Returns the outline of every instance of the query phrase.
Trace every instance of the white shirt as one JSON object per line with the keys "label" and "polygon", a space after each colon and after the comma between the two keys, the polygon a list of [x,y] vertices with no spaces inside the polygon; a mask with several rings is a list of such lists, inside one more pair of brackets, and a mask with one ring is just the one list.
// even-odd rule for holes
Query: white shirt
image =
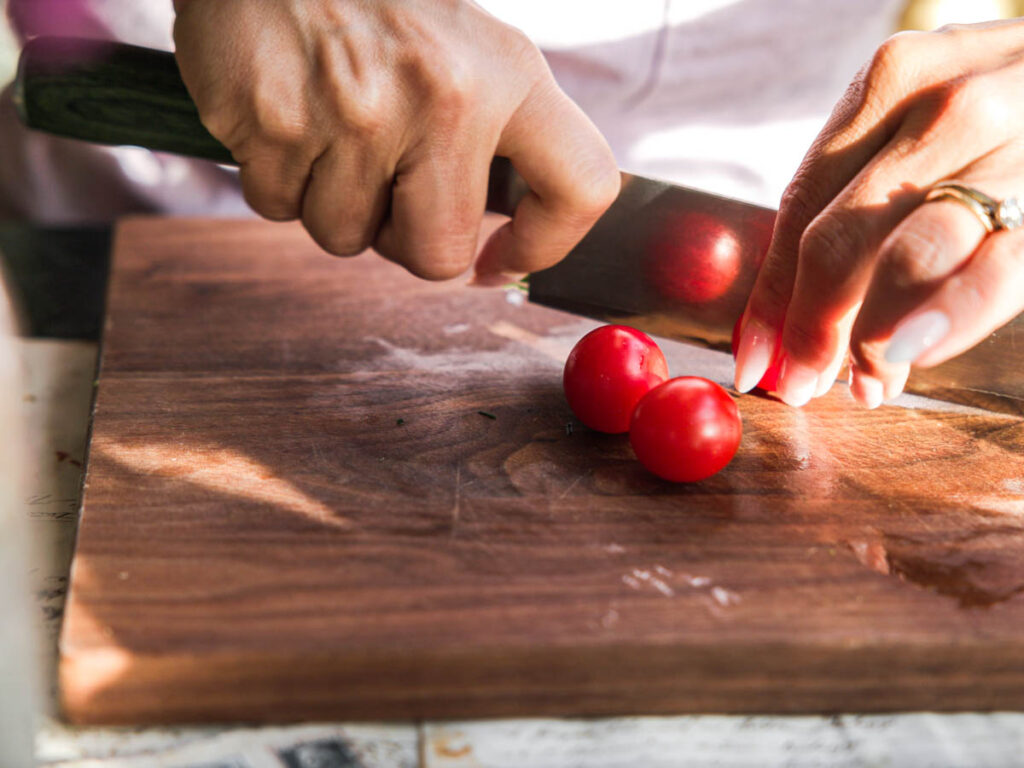
{"label": "white shirt", "polygon": [[580,0],[479,0],[479,4],[500,18],[522,29],[543,49],[561,86],[591,117],[609,141],[623,169],[775,207],[809,145],[855,74],[884,39],[895,31],[901,0]]}
{"label": "white shirt", "polygon": [[[623,169],[775,207],[802,156],[857,70],[895,28],[901,0],[479,0],[479,4],[497,17],[523,30],[545,53],[556,79],[605,134]],[[13,215],[52,223],[102,219],[131,211],[226,214],[244,211],[232,174],[207,164],[130,149],[101,148],[26,132],[17,125],[9,100],[0,104],[0,217]],[[170,49],[173,14],[169,0],[9,0],[12,14],[22,14],[35,32],[82,33]]]}

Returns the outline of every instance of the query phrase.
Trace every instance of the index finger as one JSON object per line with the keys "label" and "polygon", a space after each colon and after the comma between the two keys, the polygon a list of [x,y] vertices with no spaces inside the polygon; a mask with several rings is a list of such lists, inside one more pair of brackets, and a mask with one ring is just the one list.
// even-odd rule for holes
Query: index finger
{"label": "index finger", "polygon": [[492,234],[476,260],[477,280],[488,283],[504,274],[519,275],[543,269],[559,261],[579,242],[618,195],[621,179],[613,154],[600,132],[573,101],[567,97],[550,77],[536,85],[507,123],[497,146],[497,154],[508,158],[531,189],[518,204],[511,220]]}

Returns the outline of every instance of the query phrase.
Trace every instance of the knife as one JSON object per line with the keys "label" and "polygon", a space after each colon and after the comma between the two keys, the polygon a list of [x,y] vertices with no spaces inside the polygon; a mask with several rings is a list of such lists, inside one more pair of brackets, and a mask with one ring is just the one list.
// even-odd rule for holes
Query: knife
{"label": "knife", "polygon": [[[609,322],[626,323],[654,334],[721,349],[729,349],[732,329],[742,312],[773,230],[775,211],[766,208],[622,172],[622,189],[616,201],[570,254],[556,266],[529,276],[530,301]],[[15,103],[26,126],[62,136],[111,145],[132,145],[235,165],[230,152],[206,131],[179,73],[173,54],[118,43],[72,38],[42,37],[31,40],[22,51],[15,87]],[[1023,314],[965,353],[936,368],[913,371],[907,390],[946,400],[1024,416],[1024,318]],[[510,216],[527,187],[507,159],[495,158],[490,171],[487,209]]]}

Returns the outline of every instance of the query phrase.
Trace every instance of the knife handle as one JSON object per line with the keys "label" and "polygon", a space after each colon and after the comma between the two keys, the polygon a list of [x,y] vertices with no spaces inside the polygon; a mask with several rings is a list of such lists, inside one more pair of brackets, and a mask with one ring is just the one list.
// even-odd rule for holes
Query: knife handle
{"label": "knife handle", "polygon": [[[15,101],[20,117],[27,127],[57,135],[106,145],[130,145],[208,160],[227,165],[237,165],[229,150],[208,132],[182,79],[173,54],[121,43],[66,37],[39,37],[28,42],[21,53],[15,87]],[[510,215],[528,187],[506,158],[495,157],[490,170],[487,210]]]}

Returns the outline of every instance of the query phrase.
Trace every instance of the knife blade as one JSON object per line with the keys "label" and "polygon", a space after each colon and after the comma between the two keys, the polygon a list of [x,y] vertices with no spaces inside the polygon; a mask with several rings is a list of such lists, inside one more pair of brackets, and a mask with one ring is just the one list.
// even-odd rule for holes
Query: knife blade
{"label": "knife blade", "polygon": [[[734,323],[741,314],[772,233],[774,210],[623,172],[619,198],[564,261],[529,277],[530,301],[604,321],[625,323],[660,336],[727,350]],[[71,38],[41,37],[28,42],[21,54],[14,97],[21,118],[28,127],[66,137],[112,145],[135,145],[234,165],[231,153],[204,128],[171,54],[119,43]],[[965,354],[934,368],[913,371],[907,390],[945,400],[1024,415],[1024,318],[1022,314]],[[528,187],[506,158],[495,158],[490,171],[487,209],[510,216]]]}

